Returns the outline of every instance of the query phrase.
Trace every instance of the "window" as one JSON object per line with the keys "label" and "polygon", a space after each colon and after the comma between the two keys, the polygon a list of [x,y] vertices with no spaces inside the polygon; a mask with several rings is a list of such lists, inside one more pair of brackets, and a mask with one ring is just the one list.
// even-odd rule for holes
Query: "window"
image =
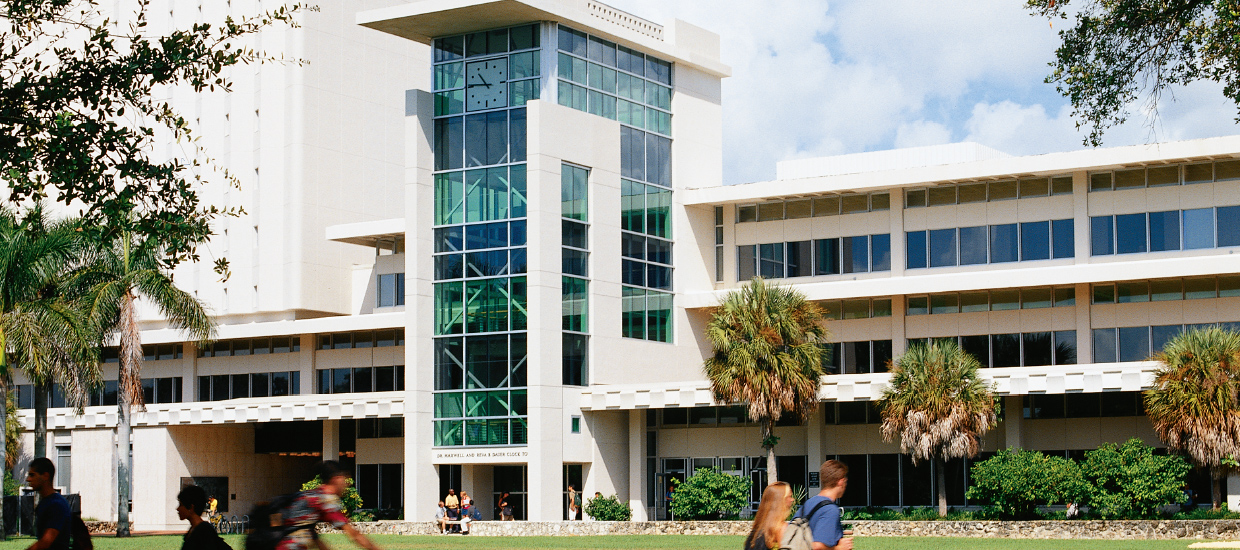
{"label": "window", "polygon": [[1070,307],[1075,305],[1075,287],[1047,287],[1046,288],[998,289],[991,291],[980,291],[922,296],[911,295],[907,297],[906,315],[964,313],[1021,309],[1035,309],[1053,307]]}
{"label": "window", "polygon": [[737,246],[738,268],[738,281],[746,281],[758,275],[767,278],[800,277],[814,275],[832,275],[844,273],[859,273],[890,270],[890,235],[871,235],[795,242]]}
{"label": "window", "polygon": [[581,423],[582,417],[574,415],[570,419],[570,429],[571,433],[576,434],[581,434]]}
{"label": "window", "polygon": [[198,401],[217,401],[236,398],[255,397],[274,397],[300,394],[300,371],[282,371],[276,372],[205,376],[198,376]]}
{"label": "window", "polygon": [[622,286],[622,336],[664,342],[672,342],[671,319],[672,295],[656,291]]}
{"label": "window", "polygon": [[822,362],[824,367],[829,374],[842,374],[875,373],[887,372],[893,358],[891,340],[867,341],[824,344]]}
{"label": "window", "polygon": [[403,306],[405,302],[405,294],[404,285],[405,273],[395,273],[393,274],[383,274],[377,275],[376,301],[376,307],[382,307]]}
{"label": "window", "polygon": [[973,335],[938,338],[919,338],[909,339],[908,345],[925,344],[932,340],[955,342],[965,351],[975,357],[983,367],[1002,368],[1024,366],[1042,366],[1075,364],[1077,360],[1076,354],[1077,343],[1075,331],[1047,331],[1009,334]]}
{"label": "window", "polygon": [[890,210],[890,195],[885,192],[867,194],[830,195],[809,199],[801,199],[737,206],[737,223],[742,223],[788,219],[796,219],[878,211]]}
{"label": "window", "polygon": [[56,445],[56,469],[55,478],[56,486],[64,488],[66,493],[72,491],[72,473],[71,446],[66,446]]}
{"label": "window", "polygon": [[1240,206],[1129,214],[1113,216],[1099,216],[1091,218],[1091,254],[1095,256],[1103,255],[1182,250],[1205,249],[1217,247],[1240,246]]}
{"label": "window", "polygon": [[1039,260],[1055,258],[1070,258],[1074,256],[1073,244],[1074,240],[1072,219],[1050,221],[919,231],[913,231],[906,234],[908,268],[940,267]]}
{"label": "window", "polygon": [[905,190],[906,208],[911,208],[941,206],[1013,199],[1017,198],[1044,197],[1051,195],[1070,195],[1073,191],[1072,175],[1065,175],[1046,178],[1027,178],[986,183],[942,184],[927,188]]}
{"label": "window", "polygon": [[722,282],[724,278],[724,246],[723,211],[723,206],[715,206],[714,211],[715,235],[715,282]]}
{"label": "window", "polygon": [[832,301],[820,302],[825,317],[832,320],[849,319],[862,319],[876,317],[890,317],[892,314],[891,299],[858,299],[842,301]]}
{"label": "window", "polygon": [[327,334],[321,334],[317,336],[317,350],[344,349],[377,347],[400,346],[405,346],[404,329],[390,329],[390,330],[350,332]]}
{"label": "window", "polygon": [[[232,356],[298,352],[300,348],[300,338],[295,336],[250,339],[228,340],[217,341],[208,347],[199,348],[198,357],[221,357]],[[107,349],[105,349],[105,357],[108,357]]]}
{"label": "window", "polygon": [[[559,101],[562,105],[666,135],[670,134],[671,106],[671,64],[599,38],[560,26],[559,33],[558,75]],[[589,51],[575,44],[587,42],[599,55],[591,55]]]}

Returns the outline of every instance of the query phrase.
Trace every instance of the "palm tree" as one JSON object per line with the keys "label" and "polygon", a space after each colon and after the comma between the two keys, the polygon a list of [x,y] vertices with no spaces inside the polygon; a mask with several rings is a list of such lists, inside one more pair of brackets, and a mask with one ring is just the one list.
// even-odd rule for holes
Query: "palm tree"
{"label": "palm tree", "polygon": [[[19,217],[13,210],[0,206],[0,350],[0,403],[6,403],[14,366],[24,372],[39,389],[46,390],[53,381],[60,382],[72,404],[80,410],[85,404],[89,388],[99,385],[99,370],[90,356],[89,338],[81,317],[58,293],[58,285],[79,250],[73,221],[52,222],[38,204]],[[36,410],[36,457],[45,455],[47,401],[42,399],[42,408]],[[7,444],[0,447],[0,464],[8,464],[10,450]],[[8,426],[8,407],[0,407],[0,426]]]}
{"label": "palm tree", "polygon": [[1144,394],[1146,413],[1159,437],[1170,449],[1186,454],[1195,465],[1210,468],[1212,481],[1211,488],[1213,508],[1217,510],[1221,504],[1220,484],[1236,458],[1240,455],[1240,332],[1213,327],[1203,330],[1191,330],[1172,339],[1154,358],[1160,365],[1156,373],[1153,387]]}
{"label": "palm tree", "polygon": [[215,323],[204,304],[192,295],[176,287],[171,275],[165,271],[160,261],[163,251],[159,244],[150,240],[138,239],[128,232],[100,245],[84,267],[75,276],[77,287],[84,289],[90,303],[89,315],[107,336],[117,336],[119,343],[118,421],[118,514],[117,537],[129,536],[128,503],[131,491],[130,481],[132,458],[130,453],[131,413],[133,406],[145,411],[140,374],[143,357],[137,307],[138,299],[146,299],[158,309],[170,326],[183,330],[191,341],[206,342],[214,337]]}
{"label": "palm tree", "polygon": [[803,421],[818,408],[818,393],[823,373],[821,344],[827,337],[821,309],[793,288],[767,284],[762,278],[754,278],[744,287],[727,295],[716,308],[707,327],[707,336],[713,347],[713,355],[705,360],[703,365],[718,403],[747,403],[749,417],[762,425],[762,446],[767,452],[768,483],[778,480],[774,449],[779,439],[773,435],[775,422],[787,413]]}
{"label": "palm tree", "polygon": [[910,454],[914,464],[921,460],[932,460],[936,473],[938,505],[940,517],[947,514],[945,470],[946,460],[976,456],[979,450],[979,438],[996,425],[998,404],[989,386],[978,375],[979,361],[953,342],[933,342],[929,344],[914,344],[894,363],[889,387],[885,390],[878,404],[882,417],[881,433],[886,442],[900,438],[901,452]]}

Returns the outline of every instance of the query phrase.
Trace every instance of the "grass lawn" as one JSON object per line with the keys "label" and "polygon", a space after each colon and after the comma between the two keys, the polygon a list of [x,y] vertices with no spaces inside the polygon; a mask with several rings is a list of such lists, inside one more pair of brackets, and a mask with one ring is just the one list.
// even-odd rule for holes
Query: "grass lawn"
{"label": "grass lawn", "polygon": [[[384,550],[507,550],[517,548],[560,550],[622,549],[627,550],[741,550],[744,539],[736,536],[687,536],[669,535],[546,537],[492,537],[383,535],[371,538]],[[855,547],[860,550],[1022,550],[1045,549],[1080,550],[1154,550],[1185,549],[1192,541],[1015,540],[1011,539],[957,538],[922,537],[918,538],[886,537],[858,538]],[[97,537],[92,540],[97,550],[178,550],[181,544],[180,536],[141,536],[127,539],[117,539],[113,537]],[[334,550],[356,548],[344,535],[327,535],[326,540]],[[0,550],[22,550],[32,543],[32,538],[24,537],[0,544]],[[244,550],[243,536],[224,537],[235,550]]]}

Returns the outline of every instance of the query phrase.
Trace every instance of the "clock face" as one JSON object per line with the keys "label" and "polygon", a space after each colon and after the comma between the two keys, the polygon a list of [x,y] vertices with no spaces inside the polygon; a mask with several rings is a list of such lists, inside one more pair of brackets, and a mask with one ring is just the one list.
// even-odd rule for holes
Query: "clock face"
{"label": "clock face", "polygon": [[466,68],[466,109],[472,111],[506,106],[508,101],[507,82],[508,59],[504,58],[499,58],[473,63],[467,63]]}

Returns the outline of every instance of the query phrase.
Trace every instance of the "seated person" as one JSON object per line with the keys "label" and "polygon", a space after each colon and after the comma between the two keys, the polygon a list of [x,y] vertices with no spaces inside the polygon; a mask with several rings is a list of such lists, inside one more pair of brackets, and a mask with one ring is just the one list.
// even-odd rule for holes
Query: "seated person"
{"label": "seated person", "polygon": [[440,528],[441,534],[446,534],[447,511],[445,507],[444,503],[441,499],[438,504],[436,515],[436,520]]}

